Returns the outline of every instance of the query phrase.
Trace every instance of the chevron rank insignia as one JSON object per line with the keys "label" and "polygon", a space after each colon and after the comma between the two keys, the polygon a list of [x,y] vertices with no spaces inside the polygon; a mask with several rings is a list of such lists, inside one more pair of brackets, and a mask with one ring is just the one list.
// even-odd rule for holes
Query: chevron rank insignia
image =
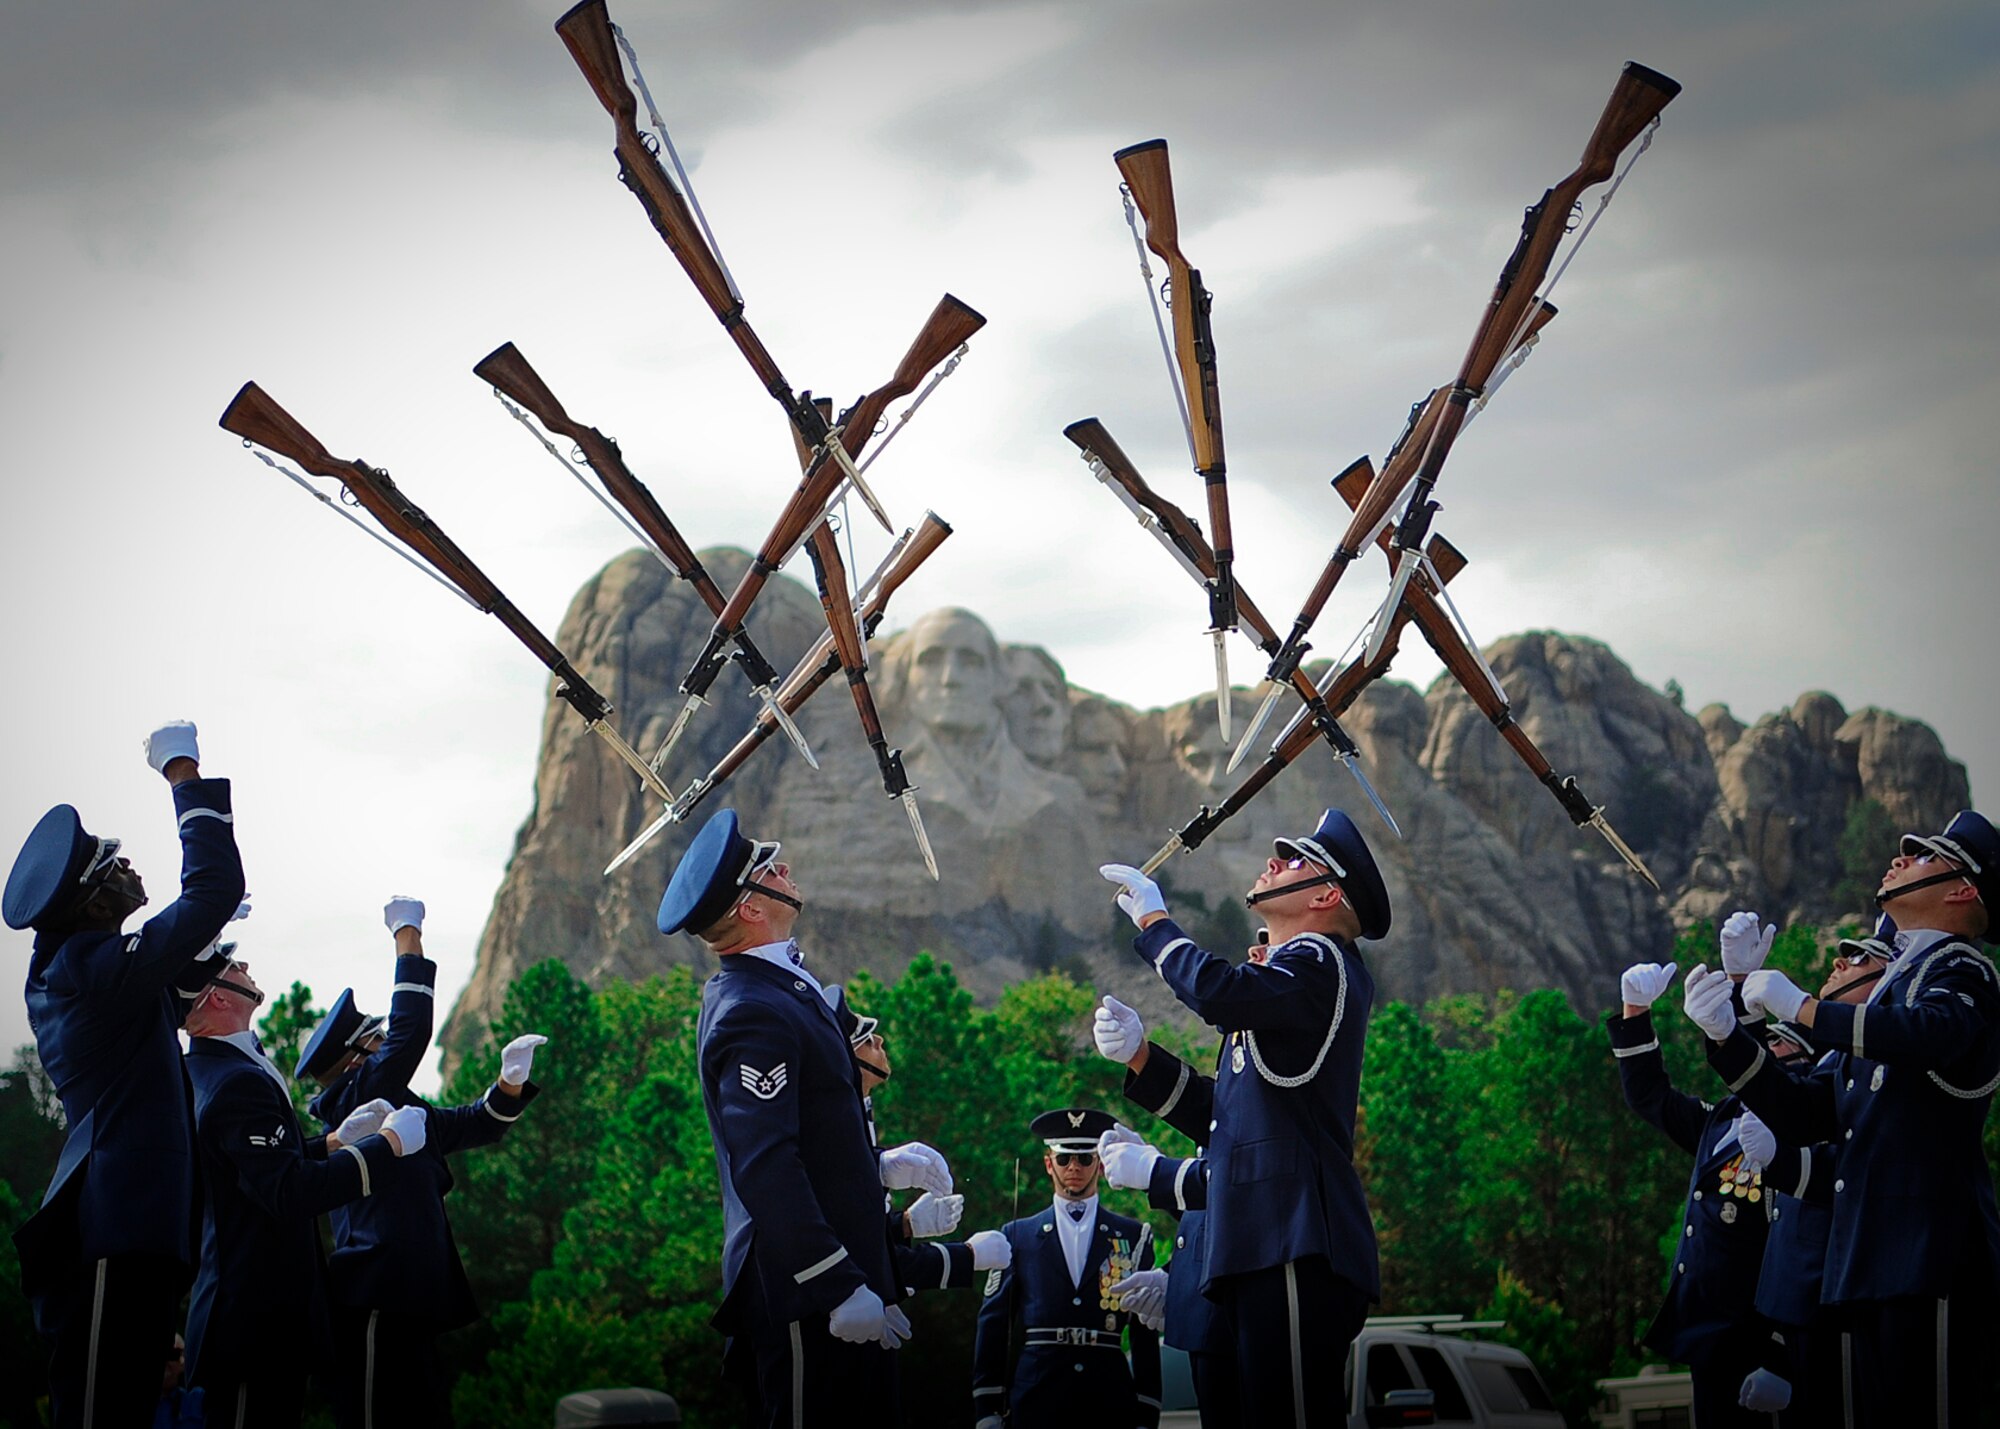
{"label": "chevron rank insignia", "polygon": [[768,1101],[774,1099],[784,1088],[788,1079],[787,1066],[784,1062],[778,1064],[768,1072],[762,1072],[746,1063],[740,1066],[739,1073],[743,1085],[751,1094],[759,1099]]}
{"label": "chevron rank insignia", "polygon": [[985,1297],[990,1297],[997,1293],[1003,1279],[1003,1270],[995,1269],[988,1272],[983,1293]]}

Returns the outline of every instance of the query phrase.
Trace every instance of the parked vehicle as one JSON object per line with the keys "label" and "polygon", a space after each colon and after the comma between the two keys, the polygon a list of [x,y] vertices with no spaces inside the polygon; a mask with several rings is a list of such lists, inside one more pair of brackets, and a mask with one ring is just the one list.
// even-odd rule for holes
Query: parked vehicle
{"label": "parked vehicle", "polygon": [[[1346,1366],[1347,1429],[1383,1429],[1387,1426],[1447,1425],[1470,1429],[1564,1429],[1564,1421],[1529,1357],[1516,1348],[1475,1338],[1479,1332],[1502,1328],[1503,1321],[1470,1321],[1461,1316],[1387,1316],[1370,1318],[1350,1351]],[[1163,1411],[1159,1429],[1200,1429],[1186,1355],[1163,1346]]]}

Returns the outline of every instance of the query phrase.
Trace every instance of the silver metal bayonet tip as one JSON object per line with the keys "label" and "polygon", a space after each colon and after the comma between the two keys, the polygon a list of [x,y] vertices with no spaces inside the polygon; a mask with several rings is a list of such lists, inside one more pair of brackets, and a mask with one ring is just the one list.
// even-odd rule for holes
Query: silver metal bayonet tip
{"label": "silver metal bayonet tip", "polygon": [[1661,884],[1641,858],[1617,833],[1603,816],[1603,810],[1598,808],[1587,822],[1599,832],[1619,855],[1629,868],[1640,876],[1658,892],[1663,892]]}
{"label": "silver metal bayonet tip", "polygon": [[1225,747],[1231,744],[1232,724],[1231,695],[1226,641],[1227,629],[1216,629],[1211,631],[1216,678],[1217,714],[1220,737]]}
{"label": "silver metal bayonet tip", "polygon": [[685,731],[695,711],[706,702],[701,695],[690,695],[670,729],[660,748],[649,763],[656,772],[662,768],[670,753]]}
{"label": "silver metal bayonet tip", "polygon": [[1402,601],[1418,562],[1412,552],[1400,552],[1387,597],[1378,612],[1365,649],[1363,664],[1373,665],[1380,657],[1395,626],[1395,614]]}
{"label": "silver metal bayonet tip", "polygon": [[1224,773],[1233,773],[1242,762],[1270,717],[1285,686],[1267,678],[1260,687],[1263,697],[1241,740],[1237,745]]}
{"label": "silver metal bayonet tip", "polygon": [[1156,871],[1175,853],[1181,851],[1183,847],[1180,836],[1176,834],[1145,863],[1141,867],[1140,872],[1150,877]]}
{"label": "silver metal bayonet tip", "polygon": [[1399,840],[1404,837],[1397,822],[1361,768],[1358,759],[1350,755],[1340,754],[1340,759],[1357,781],[1380,817]]}
{"label": "silver metal bayonet tip", "polygon": [[940,880],[940,874],[933,850],[927,834],[915,796],[915,790],[906,790],[898,796],[907,815],[928,873],[934,882]]}
{"label": "silver metal bayonet tip", "polygon": [[850,484],[876,519],[893,538],[898,532],[882,506],[868,486],[842,439],[843,427],[833,427],[828,433],[825,440],[828,455],[841,469],[845,483]]}
{"label": "silver metal bayonet tip", "polygon": [[605,867],[602,874],[608,877],[630,860],[648,843],[671,822],[675,822],[678,818],[677,805],[671,805],[650,824]]}
{"label": "silver metal bayonet tip", "polygon": [[776,698],[769,685],[756,686],[755,692],[760,698],[766,711],[772,716],[775,723],[810,766],[816,771],[820,769],[820,764],[803,735],[791,717]]}

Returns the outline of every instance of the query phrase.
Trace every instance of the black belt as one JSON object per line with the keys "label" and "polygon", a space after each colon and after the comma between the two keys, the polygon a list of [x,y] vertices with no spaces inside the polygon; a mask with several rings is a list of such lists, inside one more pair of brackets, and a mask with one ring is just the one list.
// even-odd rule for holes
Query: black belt
{"label": "black belt", "polygon": [[1044,1345],[1122,1349],[1121,1333],[1114,1331],[1105,1331],[1082,1327],[1030,1327],[1026,1330],[1024,1343],[1029,1346]]}

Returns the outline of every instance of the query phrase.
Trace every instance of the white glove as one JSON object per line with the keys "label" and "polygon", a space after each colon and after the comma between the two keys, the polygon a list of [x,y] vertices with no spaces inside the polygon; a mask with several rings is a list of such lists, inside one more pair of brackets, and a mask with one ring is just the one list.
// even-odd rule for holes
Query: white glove
{"label": "white glove", "polygon": [[1771,969],[1760,969],[1749,974],[1743,981],[1743,999],[1747,1010],[1764,1012],[1780,1019],[1789,1020],[1797,1017],[1808,995],[1781,972]]}
{"label": "white glove", "polygon": [[361,1104],[340,1123],[334,1134],[342,1146],[351,1146],[368,1136],[376,1134],[382,1130],[386,1120],[395,1109],[386,1099],[377,1098]]}
{"label": "white glove", "polygon": [[1144,1145],[1144,1138],[1135,1131],[1121,1123],[1114,1122],[1113,1127],[1100,1135],[1097,1145],[1100,1160],[1106,1147],[1122,1144]]}
{"label": "white glove", "polygon": [[910,1338],[912,1331],[910,1321],[899,1306],[891,1305],[884,1308],[884,1332],[879,1342],[885,1350],[895,1350]]}
{"label": "white glove", "polygon": [[1755,1412],[1775,1413],[1785,1410],[1791,1401],[1792,1391],[1788,1382],[1769,1371],[1759,1368],[1746,1377],[1739,1394],[1739,1405]]}
{"label": "white glove", "polygon": [[1665,990],[1677,972],[1677,964],[1640,963],[1626,969],[1621,978],[1621,997],[1625,1004],[1640,1007],[1650,1007]]}
{"label": "white glove", "polygon": [[184,720],[167,722],[147,736],[143,746],[148,764],[155,772],[164,774],[165,766],[174,759],[184,757],[199,763],[197,729],[194,723]]}
{"label": "white glove", "polygon": [[1145,1044],[1145,1026],[1136,1011],[1107,994],[1094,1014],[1092,1033],[1099,1054],[1121,1064],[1129,1062]]}
{"label": "white glove", "polygon": [[520,1086],[528,1081],[536,1048],[547,1043],[548,1037],[538,1034],[525,1034],[510,1041],[502,1050],[500,1080],[510,1086]]}
{"label": "white glove", "polygon": [[1115,896],[1117,904],[1137,926],[1146,915],[1154,912],[1165,913],[1166,907],[1163,896],[1157,883],[1134,867],[1122,864],[1106,864],[1099,867],[1100,875],[1110,881],[1121,885],[1122,891]]}
{"label": "white glove", "polygon": [[1104,1169],[1105,1178],[1113,1187],[1143,1191],[1148,1188],[1153,1169],[1161,1154],[1158,1149],[1144,1143],[1117,1142],[1109,1145],[1100,1145],[1099,1153]]}
{"label": "white glove", "polygon": [[1722,925],[1719,938],[1723,971],[1733,976],[1748,974],[1762,967],[1771,949],[1777,930],[1775,924],[1760,926],[1759,916],[1754,912],[1738,911],[1731,914]]}
{"label": "white glove", "polygon": [[[223,940],[223,934],[227,932],[226,925],[224,931],[218,934],[194,959],[198,962],[208,960],[219,954]],[[228,921],[232,923],[246,918],[252,913],[252,906],[247,894]]]}
{"label": "white glove", "polygon": [[392,896],[384,908],[384,921],[392,935],[404,927],[411,927],[421,931],[426,911],[424,903],[420,900],[406,895],[397,894]]}
{"label": "white glove", "polygon": [[888,1189],[920,1189],[941,1196],[949,1196],[953,1189],[953,1180],[948,1164],[939,1152],[920,1142],[912,1142],[880,1153],[879,1172],[882,1185]]}
{"label": "white glove", "polygon": [[1754,1113],[1746,1111],[1736,1121],[1736,1137],[1743,1150],[1743,1169],[1753,1174],[1761,1172],[1776,1159],[1778,1144],[1775,1135]]}
{"label": "white glove", "polygon": [[975,1424],[974,1429],[1005,1429],[1004,1420],[998,1416],[987,1416],[982,1418]]}
{"label": "white glove", "polygon": [[831,1312],[828,1329],[834,1337],[852,1343],[881,1342],[888,1331],[884,1303],[874,1291],[864,1284],[856,1287],[844,1301]]}
{"label": "white glove", "polygon": [[917,1238],[932,1238],[948,1234],[956,1229],[962,1217],[965,1198],[961,1195],[937,1196],[927,1190],[905,1209],[912,1235]]}
{"label": "white glove", "polygon": [[1698,965],[1684,981],[1684,1012],[1712,1041],[1726,1041],[1737,1024],[1731,1001],[1732,984],[1726,974]]}
{"label": "white glove", "polygon": [[1164,1328],[1168,1273],[1163,1269],[1147,1269],[1136,1271],[1107,1289],[1111,1296],[1123,1296],[1122,1309],[1132,1314],[1148,1328],[1157,1332]]}
{"label": "white glove", "polygon": [[971,1233],[966,1242],[972,1253],[974,1271],[981,1272],[1008,1268],[1011,1264],[1012,1255],[1011,1244],[1000,1230],[987,1229]]}
{"label": "white glove", "polygon": [[398,1147],[396,1154],[400,1157],[409,1155],[422,1150],[426,1142],[427,1132],[426,1108],[421,1105],[410,1105],[394,1109],[386,1116],[380,1128],[383,1134],[393,1136]]}

